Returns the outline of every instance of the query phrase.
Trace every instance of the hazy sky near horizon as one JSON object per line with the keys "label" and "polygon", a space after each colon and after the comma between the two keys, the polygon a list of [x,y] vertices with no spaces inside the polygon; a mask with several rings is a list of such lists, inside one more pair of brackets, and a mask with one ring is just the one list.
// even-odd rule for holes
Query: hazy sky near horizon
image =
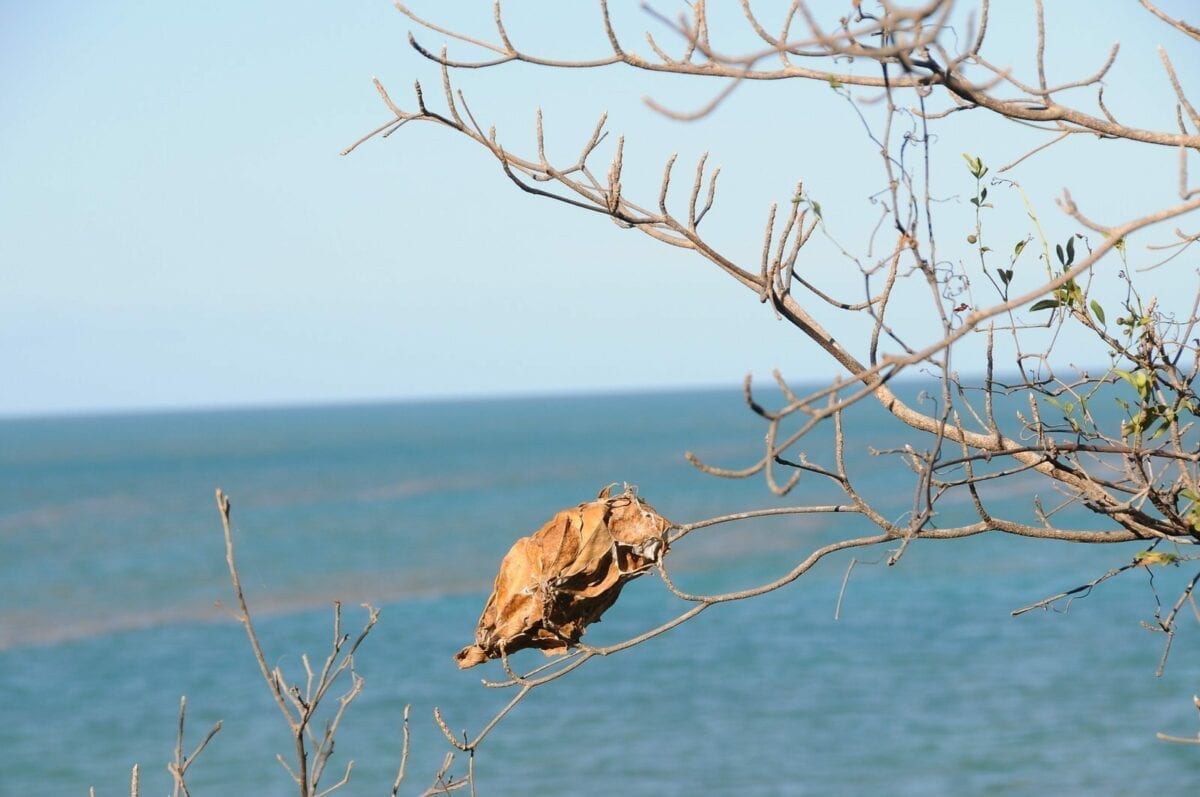
{"label": "hazy sky near horizon", "polygon": [[[774,366],[798,381],[833,377],[833,366],[742,288],[700,259],[588,214],[518,192],[481,148],[434,125],[413,124],[344,158],[338,152],[389,117],[370,81],[378,75],[401,105],[411,106],[411,81],[421,79],[431,105],[441,106],[438,70],[406,45],[413,24],[383,0],[176,4],[137,0],[91,3],[5,3],[0,14],[0,211],[0,415],[737,384],[747,371],[765,380]],[[710,235],[741,261],[756,264],[767,209],[773,200],[786,205],[799,178],[822,204],[833,236],[862,250],[879,213],[866,199],[881,185],[879,161],[850,105],[827,86],[795,82],[742,87],[711,117],[691,125],[662,119],[640,101],[647,93],[679,107],[698,107],[718,88],[622,68],[563,72],[512,65],[456,77],[484,127],[495,122],[503,145],[532,153],[534,109],[544,108],[550,157],[570,162],[605,108],[613,131],[626,134],[626,193],[653,204],[664,158],[678,150],[687,184],[696,158],[705,148],[723,169]],[[1154,48],[1166,45],[1184,82],[1200,97],[1200,57],[1187,40],[1132,7],[1084,19],[1051,3],[1049,51],[1052,83],[1094,72],[1118,38],[1123,48],[1104,98],[1117,116],[1141,127],[1173,129],[1174,101]],[[1081,139],[1037,156],[1016,173],[1053,241],[1075,232],[1052,203],[1066,186],[1089,215],[1111,223],[1175,201],[1176,153]],[[972,182],[958,153],[970,150],[996,166],[1012,160],[1045,135],[974,113],[955,115],[935,129],[935,185],[947,259],[965,258]],[[606,53],[595,5],[510,2],[510,34],[527,50],[590,57]],[[1030,3],[1009,3],[993,22],[994,56],[1031,75]],[[800,262],[850,299],[862,298],[862,277],[824,241]],[[490,3],[412,2],[415,11],[492,39]],[[613,13],[630,46],[643,47],[640,31],[667,32],[633,2],[613,2]],[[997,231],[998,249],[1022,238],[1028,225],[1016,192],[992,189],[1009,230]],[[1195,264],[1185,260],[1146,276],[1149,294],[1197,284]],[[919,329],[931,312],[915,305],[893,319]],[[422,31],[418,36],[436,49],[443,37]]]}

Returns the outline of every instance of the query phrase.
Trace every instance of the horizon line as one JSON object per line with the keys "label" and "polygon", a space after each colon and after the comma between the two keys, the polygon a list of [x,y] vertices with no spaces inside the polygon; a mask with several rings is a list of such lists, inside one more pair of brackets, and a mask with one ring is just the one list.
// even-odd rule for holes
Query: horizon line
{"label": "horizon line", "polygon": [[[554,389],[502,390],[474,393],[433,393],[421,395],[344,398],[304,398],[257,401],[253,400],[191,404],[178,404],[86,407],[43,410],[0,410],[0,422],[19,421],[60,420],[157,415],[347,408],[411,404],[415,405],[444,403],[455,404],[532,400],[553,400],[613,396],[611,397],[699,392],[742,392],[742,380],[725,383],[708,382],[665,385],[627,385]],[[914,374],[904,373],[890,381],[905,383],[914,381]],[[815,379],[798,384],[821,386],[829,380]],[[777,389],[773,381],[767,380],[768,389]]]}

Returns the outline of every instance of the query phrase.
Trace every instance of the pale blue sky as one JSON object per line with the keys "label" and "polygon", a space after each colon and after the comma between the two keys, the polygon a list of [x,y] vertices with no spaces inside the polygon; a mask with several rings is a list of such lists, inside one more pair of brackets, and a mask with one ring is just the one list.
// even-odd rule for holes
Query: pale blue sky
{"label": "pale blue sky", "polygon": [[[0,84],[0,414],[360,400],[737,384],[748,370],[766,379],[775,365],[797,379],[829,377],[834,370],[748,293],[703,262],[603,220],[518,193],[483,151],[431,125],[412,125],[343,159],[338,152],[387,117],[370,82],[377,74],[404,105],[415,77],[438,103],[437,72],[405,44],[411,24],[386,2],[47,2],[2,5]],[[724,170],[710,235],[743,261],[755,264],[767,207],[803,177],[843,243],[859,246],[875,222],[865,197],[880,185],[878,162],[849,107],[827,87],[800,83],[747,86],[706,122],[687,126],[657,117],[638,100],[647,93],[684,106],[702,101],[718,84],[680,83],[623,68],[553,73],[511,66],[463,75],[460,82],[482,123],[496,122],[504,145],[530,152],[535,107],[544,106],[550,154],[572,159],[600,111],[609,110],[612,130],[627,133],[625,191],[653,201],[663,159],[677,149],[687,170],[706,146]],[[1128,8],[1097,20],[1051,9],[1051,81],[1092,72],[1118,37],[1124,49],[1105,98],[1116,115],[1140,126],[1171,128],[1174,104],[1153,47],[1168,46],[1181,76],[1200,94],[1200,59],[1185,39]],[[1075,231],[1052,206],[1054,193],[1069,185],[1083,208],[1106,222],[1173,201],[1175,153],[1082,141],[1052,150],[1018,174],[1055,240]],[[958,259],[971,184],[958,153],[966,149],[999,166],[1040,138],[978,114],[960,114],[938,128],[936,194],[946,197],[942,256]],[[602,55],[605,44],[592,3],[513,5],[511,34],[526,48],[561,54]],[[827,286],[859,299],[862,283],[853,267],[819,242],[800,262]],[[428,15],[488,35],[491,3],[412,3]],[[993,57],[1028,70],[1029,37],[1002,51],[1000,43],[1022,20],[996,19]],[[631,44],[658,25],[630,1],[612,7]],[[998,241],[1023,237],[1023,210],[1010,192]],[[1195,288],[1195,265],[1151,275],[1165,293],[1180,280]],[[914,305],[910,322],[919,328],[930,312]]]}

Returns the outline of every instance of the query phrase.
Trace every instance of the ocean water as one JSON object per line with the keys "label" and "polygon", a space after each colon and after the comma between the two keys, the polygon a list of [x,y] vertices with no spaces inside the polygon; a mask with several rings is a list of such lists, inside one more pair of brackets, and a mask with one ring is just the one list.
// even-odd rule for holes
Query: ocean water
{"label": "ocean water", "polygon": [[[231,602],[214,487],[231,495],[241,574],[270,663],[301,680],[301,652],[320,660],[329,646],[332,600],[341,599],[350,632],[364,620],[363,601],[381,607],[381,619],[356,658],[365,689],[345,717],[327,783],[356,761],[346,794],[388,794],[400,755],[402,710],[411,704],[412,749],[403,793],[418,794],[429,784],[448,747],[431,719],[437,705],[452,727],[477,732],[511,695],[479,684],[503,673],[491,665],[459,673],[451,656],[471,638],[497,564],[514,539],[611,482],[630,482],[663,514],[680,523],[749,508],[839,501],[829,486],[806,477],[788,499],[774,498],[758,479],[727,481],[703,475],[684,461],[684,450],[733,468],[756,460],[764,429],[735,392],[716,392],[0,420],[0,795],[128,795],[129,768],[140,763],[142,794],[168,794],[179,697],[189,698],[188,749],[220,718],[224,727],[188,773],[193,795],[287,795],[295,790],[274,755],[289,752],[288,738],[239,627],[224,606]],[[1089,547],[987,536],[958,541],[915,543],[894,568],[882,564],[886,548],[832,555],[794,584],[754,601],[717,606],[660,638],[585,667],[530,694],[488,737],[475,760],[478,794],[1193,795],[1200,778],[1200,748],[1157,741],[1156,731],[1191,736],[1200,726],[1190,696],[1200,690],[1200,627],[1185,617],[1164,677],[1154,677],[1164,639],[1140,625],[1191,576],[1184,568],[1126,573],[1061,612],[1009,612],[1126,563],[1140,546]],[[692,593],[746,587],[781,575],[820,543],[871,531],[858,517],[809,515],[716,526],[692,534],[671,553],[678,585]],[[910,478],[894,459],[869,455],[903,439],[882,414],[867,407],[856,414],[848,457],[861,488],[899,517],[911,501]],[[651,575],[632,584],[586,639],[601,644],[632,636],[686,609]],[[1045,485],[1026,479],[995,498],[1020,506]],[[808,450],[819,460],[829,439],[816,437]],[[858,558],[834,619],[851,555]]]}

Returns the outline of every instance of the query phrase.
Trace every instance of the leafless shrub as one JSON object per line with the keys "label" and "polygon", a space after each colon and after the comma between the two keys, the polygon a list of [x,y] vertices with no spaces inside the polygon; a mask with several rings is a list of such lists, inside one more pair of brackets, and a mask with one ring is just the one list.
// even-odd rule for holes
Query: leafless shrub
{"label": "leafless shrub", "polygon": [[[324,797],[338,791],[349,783],[354,763],[349,759],[339,781],[322,788],[321,780],[334,751],[336,736],[347,709],[362,691],[365,680],[354,671],[354,655],[377,623],[380,611],[367,604],[367,621],[355,637],[342,631],[341,603],[334,603],[333,637],[328,654],[318,670],[314,668],[307,654],[300,655],[305,674],[303,684],[289,682],[280,667],[269,668],[242,586],[235,555],[230,500],[218,487],[216,500],[222,523],[228,570],[237,605],[236,619],[243,627],[264,681],[288,727],[295,747],[291,764],[281,753],[275,756],[296,785],[301,797]],[[221,729],[223,724],[219,720],[186,757],[183,752],[187,698],[181,698],[174,757],[166,766],[174,782],[173,797],[191,797],[186,779],[189,768]],[[457,779],[447,774],[455,757],[450,753],[435,776],[433,784],[421,794],[428,795],[448,793],[469,784],[466,779]],[[409,717],[410,707],[406,705],[403,715],[400,761],[391,792],[394,797],[399,794],[406,774],[410,739]],[[322,713],[321,706],[344,673],[349,673],[351,687],[336,698],[336,706]],[[135,764],[131,773],[131,796],[140,797],[140,767]],[[320,719],[322,729],[319,733],[314,729]]]}
{"label": "leafless shrub", "polygon": [[190,792],[186,784],[186,774],[189,767],[203,751],[211,740],[220,730],[222,726],[222,721],[217,722],[189,755],[183,756],[183,745],[186,711],[186,697],[181,697],[180,704],[178,727],[174,759],[166,766],[174,781],[173,797],[190,797]]}
{"label": "leafless shrub", "polygon": [[[322,797],[339,789],[349,781],[354,762],[348,761],[341,778],[331,786],[321,790],[320,782],[333,751],[336,733],[347,709],[362,691],[364,681],[354,670],[354,654],[376,624],[380,612],[375,608],[367,605],[368,619],[356,637],[343,632],[340,601],[334,604],[333,635],[329,653],[319,670],[314,669],[306,653],[300,657],[306,674],[302,685],[288,682],[280,667],[270,668],[255,629],[243,591],[236,563],[230,515],[230,501],[222,490],[216,489],[216,499],[222,520],[228,568],[238,607],[237,619],[243,626],[261,674],[290,730],[294,746],[294,767],[279,753],[277,758],[296,784],[302,797]],[[350,688],[338,697],[332,716],[326,717],[319,733],[314,728],[320,706],[340,677],[348,672],[351,681]]]}

